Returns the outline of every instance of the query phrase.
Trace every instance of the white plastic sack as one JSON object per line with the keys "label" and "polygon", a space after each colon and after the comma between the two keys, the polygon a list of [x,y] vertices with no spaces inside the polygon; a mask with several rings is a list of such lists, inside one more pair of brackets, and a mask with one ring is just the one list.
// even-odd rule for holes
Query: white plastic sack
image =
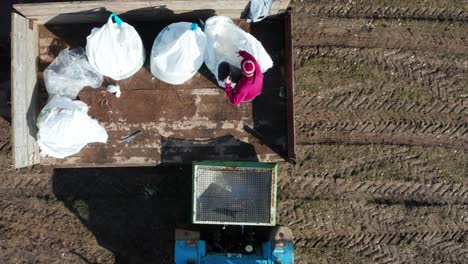
{"label": "white plastic sack", "polygon": [[273,0],[251,0],[250,3],[250,8],[248,16],[248,21],[253,22],[258,22],[269,16],[271,9],[272,4]]}
{"label": "white plastic sack", "polygon": [[99,88],[103,81],[103,76],[92,68],[87,59],[83,48],[77,48],[72,50],[66,49],[61,51],[58,56],[44,71],[44,79],[47,91],[49,95],[62,94],[72,99],[76,98],[81,89],[87,86],[94,88]]}
{"label": "white plastic sack", "polygon": [[151,57],[151,71],[154,76],[163,81],[168,83],[177,85],[185,82],[194,76],[203,63],[206,47],[206,36],[196,23],[182,22],[177,22],[169,25],[162,30],[155,39],[152,49]]}
{"label": "white plastic sack", "polygon": [[[237,55],[238,50],[245,50],[255,57],[261,68],[263,73],[273,66],[273,61],[261,44],[257,39],[234,24],[232,20],[223,16],[215,16],[208,19],[205,23],[205,29],[204,31],[208,40],[205,58],[205,63],[210,71],[217,77],[218,75],[218,66],[221,62],[225,61],[239,68],[242,58]],[[224,87],[224,82],[218,80],[218,84]]]}
{"label": "white plastic sack", "polygon": [[[98,72],[115,80],[125,79],[133,75],[143,66],[145,58],[145,52],[141,38],[135,29],[130,25],[124,22],[116,15],[112,14],[105,25],[100,28],[93,28],[90,35],[87,38],[86,53],[90,63]],[[116,20],[115,24],[112,19]]]}
{"label": "white plastic sack", "polygon": [[106,143],[108,136],[104,128],[95,120],[87,115],[88,107],[85,103],[78,100],[72,100],[67,97],[59,95],[55,95],[41,111],[37,120],[37,126],[39,129],[37,136],[37,141],[41,151],[41,156],[49,156],[57,158],[63,158],[78,153],[87,143],[95,142]]}

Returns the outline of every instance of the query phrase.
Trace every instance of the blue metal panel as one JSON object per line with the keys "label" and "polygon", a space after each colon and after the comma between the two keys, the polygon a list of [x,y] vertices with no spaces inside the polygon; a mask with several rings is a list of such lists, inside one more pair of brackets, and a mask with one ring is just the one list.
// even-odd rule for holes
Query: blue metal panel
{"label": "blue metal panel", "polygon": [[[271,259],[273,263],[275,262],[279,262],[283,264],[294,264],[294,247],[292,243],[288,242],[278,241],[272,245],[273,252],[272,253],[272,257]],[[280,245],[282,246],[278,246],[278,243],[282,244]]]}
{"label": "blue metal panel", "polygon": [[279,241],[280,242],[266,242],[262,244],[262,255],[248,254],[212,254],[206,255],[206,245],[205,241],[200,240],[195,243],[188,243],[184,240],[177,240],[175,243],[175,264],[185,264],[189,261],[193,261],[198,264],[272,264],[276,262],[284,264],[294,264],[294,247],[292,243]]}
{"label": "blue metal panel", "polygon": [[271,262],[269,262],[261,256],[255,255],[238,255],[232,254],[234,255],[218,254],[212,254],[214,255],[209,255],[203,258],[202,261],[203,264],[268,264]]}
{"label": "blue metal panel", "polygon": [[196,261],[198,256],[197,255],[197,249],[196,244],[186,244],[186,240],[176,240],[175,243],[175,263],[178,264],[184,264],[188,262],[189,261]]}
{"label": "blue metal panel", "polygon": [[262,254],[264,259],[268,260],[268,264],[272,263],[271,262],[272,252],[272,247],[271,242],[265,242],[263,243],[262,244]]}
{"label": "blue metal panel", "polygon": [[185,264],[189,261],[193,261],[196,263],[201,263],[202,256],[203,257],[206,253],[206,246],[205,241],[196,241],[196,243],[188,243],[187,244],[185,240],[176,240],[175,243],[175,263],[178,264]]}
{"label": "blue metal panel", "polygon": [[197,241],[198,251],[198,256],[197,263],[201,263],[202,262],[202,258],[205,257],[206,253],[206,242],[202,240],[198,240],[200,241]]}

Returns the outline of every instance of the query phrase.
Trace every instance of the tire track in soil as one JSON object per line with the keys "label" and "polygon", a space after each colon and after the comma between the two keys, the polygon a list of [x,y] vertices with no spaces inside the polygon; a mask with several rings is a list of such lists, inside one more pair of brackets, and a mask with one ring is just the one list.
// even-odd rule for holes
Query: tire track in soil
{"label": "tire track in soil", "polygon": [[[445,103],[460,104],[466,108],[468,105],[468,93],[466,79],[468,72],[468,61],[463,58],[458,58],[455,56],[441,57],[434,54],[425,52],[411,51],[376,49],[364,49],[356,51],[352,48],[330,47],[302,47],[294,49],[296,60],[296,70],[304,66],[305,62],[312,59],[344,61],[350,63],[356,63],[374,68],[376,67],[387,73],[386,77],[393,82],[404,81],[401,85],[407,86],[415,83],[423,86],[424,90],[429,92],[433,97],[443,101]],[[397,89],[405,89],[394,85],[387,85],[385,90],[393,91]],[[339,93],[342,89],[335,88],[328,92],[324,95],[333,95]],[[300,79],[296,82],[296,86],[308,86]],[[347,92],[352,91],[357,87],[350,87],[354,89],[343,89]]]}
{"label": "tire track in soil", "polygon": [[[186,184],[180,178],[180,170],[176,167],[171,167],[160,170],[156,170],[152,168],[122,168],[106,169],[102,170],[98,168],[94,169],[59,169],[54,171],[52,168],[48,168],[43,172],[31,172],[26,171],[20,174],[10,173],[6,173],[0,176],[0,194],[18,198],[33,198],[46,199],[53,197],[64,199],[117,198],[132,198],[152,195],[160,189],[162,184],[171,189],[177,189],[175,184]],[[153,177],[156,173],[160,177]],[[126,177],[126,175],[133,175],[133,177]],[[171,169],[173,170],[170,176]]]}
{"label": "tire track in soil", "polygon": [[[355,198],[366,199],[367,201],[382,204],[409,204],[438,206],[447,205],[468,205],[468,185],[447,183],[425,184],[413,182],[391,181],[367,181],[341,180],[326,178],[296,176],[289,189],[283,190],[284,199],[316,199],[320,198],[335,199],[350,199]],[[299,193],[292,191],[301,189],[303,191]]]}
{"label": "tire track in soil", "polygon": [[291,184],[298,181],[295,177],[313,177],[325,179],[363,181],[383,181],[412,182],[430,185],[444,183],[468,185],[466,177],[468,170],[468,165],[466,161],[468,157],[468,151],[451,150],[442,148],[432,148],[367,145],[356,146],[344,145],[300,145],[298,149],[299,162],[293,167],[288,165],[283,171],[280,183]]}
{"label": "tire track in soil", "polygon": [[311,207],[302,199],[283,201],[279,203],[282,224],[288,225],[295,230],[295,242],[300,251],[306,251],[349,249],[354,251],[356,255],[370,258],[374,263],[403,262],[418,260],[418,263],[427,258],[428,252],[432,252],[429,258],[440,262],[451,261],[455,263],[461,263],[466,259],[468,252],[465,247],[468,242],[468,230],[466,206],[444,207],[428,207],[384,206],[377,204],[368,204],[352,201],[333,202],[321,200],[311,201]]}
{"label": "tire track in soil", "polygon": [[37,198],[43,198],[50,197],[54,196],[52,185],[52,177],[48,174],[25,174],[19,175],[12,173],[7,173],[0,176],[0,194],[10,197]]}
{"label": "tire track in soil", "polygon": [[[414,112],[424,114],[440,113],[441,115],[451,114],[458,118],[464,118],[468,111],[468,97],[464,98],[463,93],[459,93],[458,98],[451,99],[449,98],[444,99],[440,98],[440,90],[436,90],[433,98],[427,99],[411,98],[402,98],[401,93],[414,93],[418,92],[422,93],[431,92],[416,86],[408,85],[403,89],[404,83],[381,83],[375,86],[365,83],[360,84],[352,84],[344,86],[339,86],[333,89],[311,95],[306,94],[297,99],[297,103],[306,107],[305,112],[318,109],[330,109],[337,110],[341,109],[383,111]],[[445,93],[444,97],[448,97]]]}
{"label": "tire track in soil", "polygon": [[[454,152],[444,149],[406,148],[391,146],[300,146],[298,150],[299,164],[282,169],[279,184],[278,220],[283,224],[290,226],[294,231],[298,259],[298,263],[322,262],[327,264],[327,251],[338,255],[341,262],[354,262],[358,259],[364,263],[463,263],[467,256],[468,232],[468,186],[464,184],[454,184],[449,180],[431,184],[393,179],[387,175],[387,166],[392,165],[403,173],[419,174],[419,179],[425,179],[421,172],[438,173],[431,170],[448,164],[433,165],[431,155],[452,157],[443,153]],[[467,168],[460,167],[452,173],[463,173]],[[339,255],[342,251],[349,251],[351,256]],[[320,162],[310,162],[317,158]],[[309,252],[320,252],[313,255]]]}
{"label": "tire track in soil", "polygon": [[383,232],[408,231],[417,230],[423,232],[435,231],[440,232],[455,229],[468,229],[468,216],[467,205],[459,204],[454,204],[450,206],[427,205],[395,203],[388,204],[371,201],[366,201],[365,197],[355,196],[344,197],[330,196],[323,191],[318,193],[315,197],[307,198],[298,198],[285,196],[281,196],[279,200],[280,215],[279,217],[282,222],[292,226],[297,225],[298,230],[314,233],[321,232],[334,232],[341,233],[350,231]]}
{"label": "tire track in soil", "polygon": [[[338,112],[324,111],[318,111],[307,114],[299,113],[296,117],[297,144],[325,143],[360,144],[384,144],[430,146],[436,146],[461,149],[468,149],[468,124],[465,120],[458,118],[453,118],[449,115],[430,115],[421,115],[416,113],[380,112],[358,112],[342,111]],[[300,109],[306,109],[299,101],[298,105]]]}
{"label": "tire track in soil", "polygon": [[[441,118],[451,120],[458,120],[465,121],[465,117],[468,113],[468,99],[466,104],[462,101],[457,102],[456,100],[449,102],[445,102],[436,99],[434,100],[419,101],[416,99],[407,100],[398,98],[391,94],[396,92],[394,88],[388,89],[385,83],[376,88],[372,88],[365,84],[350,91],[342,91],[332,90],[328,96],[321,93],[313,95],[305,95],[297,99],[297,104],[304,106],[308,106],[300,114],[308,114],[317,109],[343,110],[380,111],[389,111],[405,113],[407,112],[422,115],[440,115]],[[349,90],[354,86],[347,86],[345,90]]]}
{"label": "tire track in soil", "polygon": [[385,165],[389,163],[394,163],[400,165],[399,170],[402,166],[402,160],[406,161],[415,158],[404,154],[383,153],[377,157],[369,159],[361,159],[350,161],[343,165],[339,164],[333,164],[330,159],[331,166],[317,167],[313,166],[312,168],[308,167],[306,162],[303,163],[299,162],[299,168],[294,172],[296,176],[303,177],[314,177],[326,179],[326,178],[335,180],[340,179],[344,179],[351,177],[360,173],[369,171],[374,169],[381,169]]}
{"label": "tire track in soil", "polygon": [[[303,161],[299,161],[295,174],[301,176],[306,177],[310,176],[313,177],[339,179],[344,179],[368,172],[373,171],[372,178],[377,178],[385,172],[385,165],[391,164],[396,166],[399,171],[403,173],[420,175],[423,173],[432,173],[431,168],[423,168],[427,165],[427,161],[419,159],[422,154],[410,154],[408,150],[401,148],[390,148],[380,152],[376,155],[372,155],[369,157],[364,156],[362,157],[358,155],[351,160],[344,162],[340,159],[337,163],[334,159],[329,158],[325,166],[318,166],[309,163],[310,159],[314,159],[314,151],[313,146],[301,146],[299,149],[301,155],[307,155]],[[329,149],[332,151],[354,151],[351,149],[341,148],[341,149],[331,146],[325,146],[322,151],[325,152]],[[292,175],[291,172],[289,174],[285,173],[285,175]],[[364,148],[364,151],[371,151],[369,150]],[[381,171],[377,175],[377,170]]]}
{"label": "tire track in soil", "polygon": [[[185,216],[187,209],[180,207],[174,211],[174,204],[179,200],[153,199],[136,195],[132,197],[119,196],[115,193],[108,193],[104,196],[94,197],[84,200],[75,196],[69,197],[63,197],[63,204],[54,197],[47,197],[47,199],[16,197],[6,194],[0,194],[0,233],[4,233],[4,238],[8,243],[2,246],[13,255],[16,245],[13,241],[26,239],[25,244],[28,248],[33,248],[39,255],[32,259],[42,259],[50,253],[60,252],[61,259],[78,254],[92,263],[112,263],[119,262],[146,263],[150,260],[157,260],[161,263],[172,263],[172,252],[168,252],[168,245],[172,242],[166,238],[172,236],[177,221],[160,220],[160,214]],[[155,233],[166,239],[154,237]],[[65,263],[77,263],[77,261],[71,261]],[[95,244],[96,238],[100,244]],[[110,252],[102,247],[109,248]]]}
{"label": "tire track in soil", "polygon": [[295,1],[293,5],[293,13],[300,15],[308,15],[318,17],[356,18],[379,19],[403,19],[426,20],[440,20],[463,21],[468,21],[468,12],[462,9],[446,8],[404,7],[377,6],[354,4],[322,4],[309,1],[303,1],[299,2]]}
{"label": "tire track in soil", "polygon": [[[7,174],[0,177],[0,210],[7,218],[4,223],[9,235],[9,240],[28,236],[26,229],[34,230],[43,229],[41,219],[46,217],[48,222],[54,222],[58,228],[66,228],[63,234],[51,233],[53,243],[62,236],[73,237],[82,243],[86,243],[86,239],[97,239],[102,246],[112,251],[107,253],[118,262],[132,263],[141,263],[156,259],[162,263],[172,263],[171,241],[161,238],[171,238],[175,227],[180,223],[185,223],[185,213],[190,210],[185,206],[187,199],[181,195],[181,189],[186,195],[190,184],[187,180],[187,171],[177,167],[164,167],[162,168],[131,168],[95,169],[58,169],[52,174],[25,174],[20,176]],[[17,224],[24,226],[25,230],[8,229],[12,218],[21,221],[34,218],[32,223]],[[86,230],[84,234],[79,234],[80,238],[76,238],[74,229],[81,228]],[[99,252],[82,255],[85,257],[102,258]],[[35,248],[46,255],[47,247],[39,247]],[[107,261],[94,261],[98,263],[114,263],[114,259]],[[68,249],[80,252],[84,250],[80,247]],[[25,201],[30,204],[25,206],[20,201]],[[103,249],[96,245],[90,247]],[[3,221],[0,216],[0,227]],[[154,237],[155,232],[160,238]],[[11,248],[10,244],[5,248]],[[65,216],[63,210],[67,212]]]}
{"label": "tire track in soil", "polygon": [[[342,234],[344,235],[333,235],[313,236],[296,240],[295,243],[300,246],[305,255],[309,250],[331,251],[335,251],[344,249],[354,251],[356,255],[365,257],[373,263],[465,263],[467,257],[466,242],[466,238],[460,243],[452,242],[453,239],[460,239],[460,237],[466,237],[466,231],[460,232],[454,231],[441,234],[437,232],[401,232],[396,234],[392,233],[380,233],[356,235]],[[408,250],[406,244],[410,244],[410,246],[417,249]],[[420,237],[430,237],[430,242]],[[393,241],[397,241],[401,243],[395,246]],[[440,235],[446,236],[448,238],[439,238]],[[384,242],[392,241],[390,245]]]}
{"label": "tire track in soil", "polygon": [[74,258],[74,256],[67,256],[56,253],[50,252],[46,253],[48,254],[43,254],[39,253],[39,256],[37,251],[33,252],[29,250],[22,249],[18,248],[6,248],[5,244],[0,242],[0,247],[2,247],[2,251],[0,253],[0,261],[3,263],[51,263],[55,264],[64,263],[87,263],[82,261],[78,257]]}
{"label": "tire track in soil", "polygon": [[396,21],[390,21],[382,26],[373,26],[370,22],[363,19],[343,19],[329,18],[325,19],[321,18],[311,17],[307,15],[297,15],[294,19],[293,25],[294,31],[294,46],[298,47],[307,46],[335,46],[361,48],[380,48],[410,50],[418,50],[444,53],[463,54],[468,53],[468,40],[465,34],[466,30],[454,31],[441,31],[421,30],[425,28],[431,29],[428,23],[421,23],[419,27],[400,26]]}
{"label": "tire track in soil", "polygon": [[32,258],[27,257],[27,261],[55,263],[85,263],[84,259],[93,263],[114,263],[113,254],[98,245],[96,240],[92,233],[82,225],[78,219],[66,208],[58,202],[51,200],[47,200],[20,198],[11,197],[1,194],[0,199],[0,234],[2,234],[3,248],[0,258],[8,258],[8,263],[12,261],[20,261],[26,255],[18,254],[18,252],[33,252]]}
{"label": "tire track in soil", "polygon": [[[451,58],[435,58],[424,53],[389,51],[378,49],[357,52],[352,49],[331,47],[325,48],[296,48],[296,55],[307,59],[315,58],[324,61],[331,59],[351,63],[359,63],[373,67],[377,65],[398,74],[385,82],[355,83],[314,93],[302,92],[301,96],[296,97],[297,108],[302,110],[297,113],[298,142],[302,144],[312,143],[391,144],[437,146],[466,149],[468,138],[468,91],[465,86],[468,65],[466,61],[460,60],[449,61]],[[422,92],[429,92],[433,98],[411,100],[398,97],[402,93],[415,91],[413,82],[418,82],[423,88]],[[307,85],[307,81],[299,78],[297,85],[301,90]],[[392,81],[392,79],[404,77],[409,83]],[[408,62],[408,57],[413,59]]]}
{"label": "tire track in soil", "polygon": [[419,246],[421,253],[417,256],[419,257],[427,259],[426,263],[432,262],[443,263],[465,263],[468,258],[468,244],[466,238],[467,234],[465,233],[464,243],[460,243],[454,242],[455,238],[450,241],[442,240],[441,239],[433,241],[425,241]]}
{"label": "tire track in soil", "polygon": [[[346,199],[364,199],[370,202],[389,205],[396,204],[425,205],[437,206],[450,205],[468,205],[468,183],[457,184],[444,181],[428,183],[390,179],[385,176],[385,164],[397,164],[396,168],[403,173],[399,176],[403,178],[407,172],[417,174],[419,178],[432,178],[421,174],[429,170],[425,164],[414,157],[409,157],[402,154],[390,156],[381,156],[377,158],[360,160],[356,162],[347,162],[350,164],[342,167],[337,164],[332,167],[317,167],[313,169],[308,169],[303,167],[283,173],[284,177],[280,178],[279,185],[281,191],[280,195],[282,199],[301,199],[312,200],[321,198],[341,200]],[[364,178],[359,175],[372,170],[376,173],[370,177],[376,180]],[[299,194],[292,190],[302,190]],[[408,164],[409,159],[416,159],[412,162]],[[403,166],[409,169],[403,170]],[[420,164],[424,168],[419,168]]]}

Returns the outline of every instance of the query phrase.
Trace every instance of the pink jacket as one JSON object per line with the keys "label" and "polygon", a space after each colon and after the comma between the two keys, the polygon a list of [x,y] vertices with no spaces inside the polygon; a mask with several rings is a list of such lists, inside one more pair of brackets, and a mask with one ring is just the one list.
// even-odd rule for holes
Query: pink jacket
{"label": "pink jacket", "polygon": [[239,55],[243,57],[241,64],[242,65],[245,60],[250,60],[254,63],[255,67],[255,71],[253,77],[247,77],[243,74],[241,78],[235,87],[235,91],[233,91],[230,83],[225,85],[226,88],[225,91],[229,100],[233,105],[238,106],[242,102],[246,102],[251,101],[262,92],[263,82],[263,76],[260,65],[259,65],[254,57],[249,53],[244,50],[239,51]]}

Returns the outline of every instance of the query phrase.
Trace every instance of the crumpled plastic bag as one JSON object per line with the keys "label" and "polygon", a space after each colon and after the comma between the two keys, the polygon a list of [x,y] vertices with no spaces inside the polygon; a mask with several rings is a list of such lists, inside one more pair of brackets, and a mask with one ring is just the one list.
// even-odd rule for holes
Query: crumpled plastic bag
{"label": "crumpled plastic bag", "polygon": [[58,56],[43,72],[46,89],[49,95],[52,96],[56,94],[60,94],[68,97],[72,99],[76,98],[78,94],[85,86],[89,86],[93,88],[99,88],[103,81],[103,76],[92,68],[87,59],[83,48],[71,49],[68,48],[61,51]]}
{"label": "crumpled plastic bag", "polygon": [[[241,69],[240,63],[242,58],[237,55],[238,50],[244,50],[253,55],[260,66],[263,73],[273,66],[273,62],[261,43],[254,37],[240,28],[229,18],[222,16],[214,16],[205,21],[205,32],[208,41],[205,56],[205,63],[210,71],[218,78],[218,67],[221,62],[225,61]],[[218,80],[218,84],[224,88],[224,80]]]}
{"label": "crumpled plastic bag", "polygon": [[116,95],[117,99],[118,98],[121,96],[121,92],[120,87],[118,84],[114,85],[112,84],[107,87],[107,91]]}
{"label": "crumpled plastic bag", "polygon": [[[100,28],[93,28],[90,35],[87,37],[86,52],[89,61],[92,67],[104,76],[108,76],[115,80],[120,80],[125,79],[133,75],[143,66],[145,59],[145,50],[141,39],[134,27],[124,22],[116,14],[111,14],[107,23]],[[115,19],[115,24],[112,20]]]}
{"label": "crumpled plastic bag", "polygon": [[85,146],[89,143],[95,142],[106,143],[108,136],[105,128],[98,124],[97,120],[93,119],[87,114],[88,110],[88,106],[84,102],[77,100],[71,100],[70,98],[60,95],[54,95],[40,113],[37,120],[37,127],[39,128],[37,136],[37,141],[41,151],[41,156],[50,156],[56,158],[64,158],[76,154]]}
{"label": "crumpled plastic bag", "polygon": [[258,22],[270,15],[270,13],[272,5],[273,0],[251,0],[250,3],[250,8],[247,21],[252,22]]}
{"label": "crumpled plastic bag", "polygon": [[152,49],[151,58],[151,71],[154,76],[165,82],[176,85],[184,83],[195,75],[203,63],[207,43],[206,36],[196,23],[182,22],[178,22],[169,25],[162,30],[155,39]]}

